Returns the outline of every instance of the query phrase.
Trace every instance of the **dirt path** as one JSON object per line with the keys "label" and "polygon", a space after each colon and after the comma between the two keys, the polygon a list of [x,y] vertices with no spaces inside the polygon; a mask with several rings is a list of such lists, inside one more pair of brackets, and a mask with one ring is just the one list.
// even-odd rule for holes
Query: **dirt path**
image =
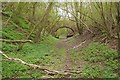
{"label": "dirt path", "polygon": [[[65,49],[64,56],[64,57],[60,59],[64,59],[64,62],[60,65],[64,65],[58,69],[60,70],[74,74],[72,75],[73,77],[75,73],[75,78],[76,76],[80,77],[81,75],[81,73],[84,67],[87,67],[85,66],[89,64],[94,65],[102,65],[100,64],[94,64],[93,62],[93,64],[88,61],[86,61],[80,57],[79,58],[80,54],[82,54],[80,49],[87,47],[91,42],[97,41],[101,40],[100,37],[99,33],[96,37],[94,34],[88,32],[80,36],[78,35],[71,38],[65,39],[63,39],[59,40],[59,41],[56,45],[57,48],[60,49]],[[71,76],[70,74],[69,78]]]}
{"label": "dirt path", "polygon": [[65,49],[65,59],[64,63],[65,61],[64,66],[63,68],[65,72],[66,71],[70,70],[70,69],[72,65],[72,58],[71,60],[69,49],[70,49],[72,45],[67,43],[66,42],[65,40],[67,39],[63,39],[61,40],[57,43],[56,47],[60,49]]}
{"label": "dirt path", "polygon": [[[86,63],[87,65],[87,62],[81,59],[77,60],[72,59],[72,55],[70,54],[73,54],[72,51],[74,51],[74,55],[75,53],[76,55],[78,51],[82,48],[86,47],[89,43],[93,41],[93,34],[87,33],[85,34],[80,36],[76,36],[71,38],[65,39],[61,39],[56,45],[57,48],[60,49],[65,49],[65,59],[63,60],[65,60],[63,64],[64,66],[62,70],[68,72],[70,72],[76,69],[75,67],[77,66],[77,68],[80,72],[82,69],[85,65]],[[75,52],[76,50],[77,52]]]}

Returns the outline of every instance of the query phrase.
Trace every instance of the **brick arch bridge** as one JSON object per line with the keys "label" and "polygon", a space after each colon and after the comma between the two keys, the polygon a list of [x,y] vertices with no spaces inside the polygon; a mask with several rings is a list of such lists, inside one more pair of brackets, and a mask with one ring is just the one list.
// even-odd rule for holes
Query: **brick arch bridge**
{"label": "brick arch bridge", "polygon": [[63,25],[65,26],[54,27],[52,30],[52,34],[55,38],[56,37],[56,33],[59,29],[63,28],[67,28],[67,29],[71,30],[72,34],[68,34],[67,37],[72,37],[75,33],[75,29],[73,27],[67,26]]}

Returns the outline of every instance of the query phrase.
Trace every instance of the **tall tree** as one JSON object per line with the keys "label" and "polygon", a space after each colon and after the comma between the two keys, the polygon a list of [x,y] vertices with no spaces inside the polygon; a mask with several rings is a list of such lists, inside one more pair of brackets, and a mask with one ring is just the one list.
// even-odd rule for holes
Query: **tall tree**
{"label": "tall tree", "polygon": [[[118,62],[120,59],[120,2],[117,2],[116,6],[117,12],[116,21],[117,19],[117,30],[118,42]],[[120,77],[120,72],[119,67],[118,67],[118,74]],[[119,66],[120,66],[120,65],[118,65]]]}
{"label": "tall tree", "polygon": [[[75,17],[77,29],[78,29],[78,33],[81,35],[83,31],[83,28],[80,22],[79,23],[79,18],[82,19],[82,15],[80,14],[79,16],[79,3],[77,2],[74,3],[75,9],[75,13],[76,17]],[[82,9],[82,2],[80,2],[80,12]]]}
{"label": "tall tree", "polygon": [[53,7],[53,2],[50,2],[47,8],[45,13],[42,18],[39,25],[38,26],[36,30],[38,31],[36,31],[36,35],[34,41],[35,42],[39,42],[41,35],[41,33],[44,27],[45,29],[47,21],[47,20],[51,11]]}

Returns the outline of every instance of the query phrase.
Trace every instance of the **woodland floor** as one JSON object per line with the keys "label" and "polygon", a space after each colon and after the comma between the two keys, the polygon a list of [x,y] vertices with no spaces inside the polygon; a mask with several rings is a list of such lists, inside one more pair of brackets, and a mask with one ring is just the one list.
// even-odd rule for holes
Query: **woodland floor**
{"label": "woodland floor", "polygon": [[[86,32],[82,35],[81,36],[77,35],[73,37],[59,40],[55,46],[56,48],[60,49],[64,49],[65,51],[65,53],[63,59],[64,61],[62,65],[64,65],[60,68],[62,69],[59,68],[60,71],[61,70],[65,72],[69,72],[75,74],[77,74],[80,78],[80,74],[78,73],[81,73],[84,68],[85,67],[87,66],[85,65],[95,65],[104,66],[104,64],[100,63],[90,63],[90,62],[85,60],[81,58],[75,59],[72,58],[73,56],[73,54],[75,54],[74,56],[78,57],[81,56],[79,55],[83,53],[80,53],[81,49],[86,48],[90,43],[95,42],[99,42],[103,40],[101,36],[101,39],[98,31],[97,35],[98,36],[96,36],[90,32],[88,31]],[[117,49],[117,44],[116,42],[118,41],[114,40],[110,40],[112,41],[109,41],[106,45],[114,49]],[[71,77],[70,75],[69,77]],[[76,56],[77,55],[79,56]]]}
{"label": "woodland floor", "polygon": [[[57,40],[56,44],[50,43],[54,40],[49,38],[44,41],[42,42],[44,43],[36,44],[28,44],[26,43],[22,50],[16,53],[15,53],[10,50],[8,55],[12,57],[19,58],[29,63],[31,63],[39,65],[47,68],[52,70],[56,70],[62,72],[67,72],[72,74],[64,77],[116,77],[117,75],[115,71],[114,70],[116,69],[117,65],[117,61],[112,59],[114,58],[113,57],[117,56],[116,50],[115,50],[117,46],[115,45],[117,44],[115,40],[110,41],[105,45],[101,43],[99,42],[101,42],[103,38],[99,36],[101,35],[99,34],[96,35],[98,36],[95,36],[91,33],[88,31],[81,35],[82,36],[77,35],[73,37],[70,38]],[[64,76],[52,75],[47,75],[43,73],[39,74],[41,73],[37,70],[32,69],[25,66],[13,63],[10,62],[5,59],[3,59],[3,77],[26,77],[45,78],[51,77],[54,78],[62,77]],[[3,49],[5,52],[6,48],[8,51],[8,48],[7,49],[4,43],[3,45]],[[8,53],[7,50],[6,53]],[[9,67],[9,68],[7,67],[8,65]],[[8,46],[8,44],[6,45]],[[108,46],[110,47],[107,47]],[[111,59],[108,59],[109,58]]]}

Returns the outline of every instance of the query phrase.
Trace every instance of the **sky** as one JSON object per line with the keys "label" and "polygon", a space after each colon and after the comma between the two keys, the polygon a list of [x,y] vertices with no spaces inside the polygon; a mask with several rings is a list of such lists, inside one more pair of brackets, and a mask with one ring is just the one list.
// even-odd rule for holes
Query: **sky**
{"label": "sky", "polygon": [[66,15],[69,15],[69,17],[73,16],[69,13],[67,14],[66,11],[65,11],[60,8],[58,10],[58,14],[62,17],[68,17]]}

